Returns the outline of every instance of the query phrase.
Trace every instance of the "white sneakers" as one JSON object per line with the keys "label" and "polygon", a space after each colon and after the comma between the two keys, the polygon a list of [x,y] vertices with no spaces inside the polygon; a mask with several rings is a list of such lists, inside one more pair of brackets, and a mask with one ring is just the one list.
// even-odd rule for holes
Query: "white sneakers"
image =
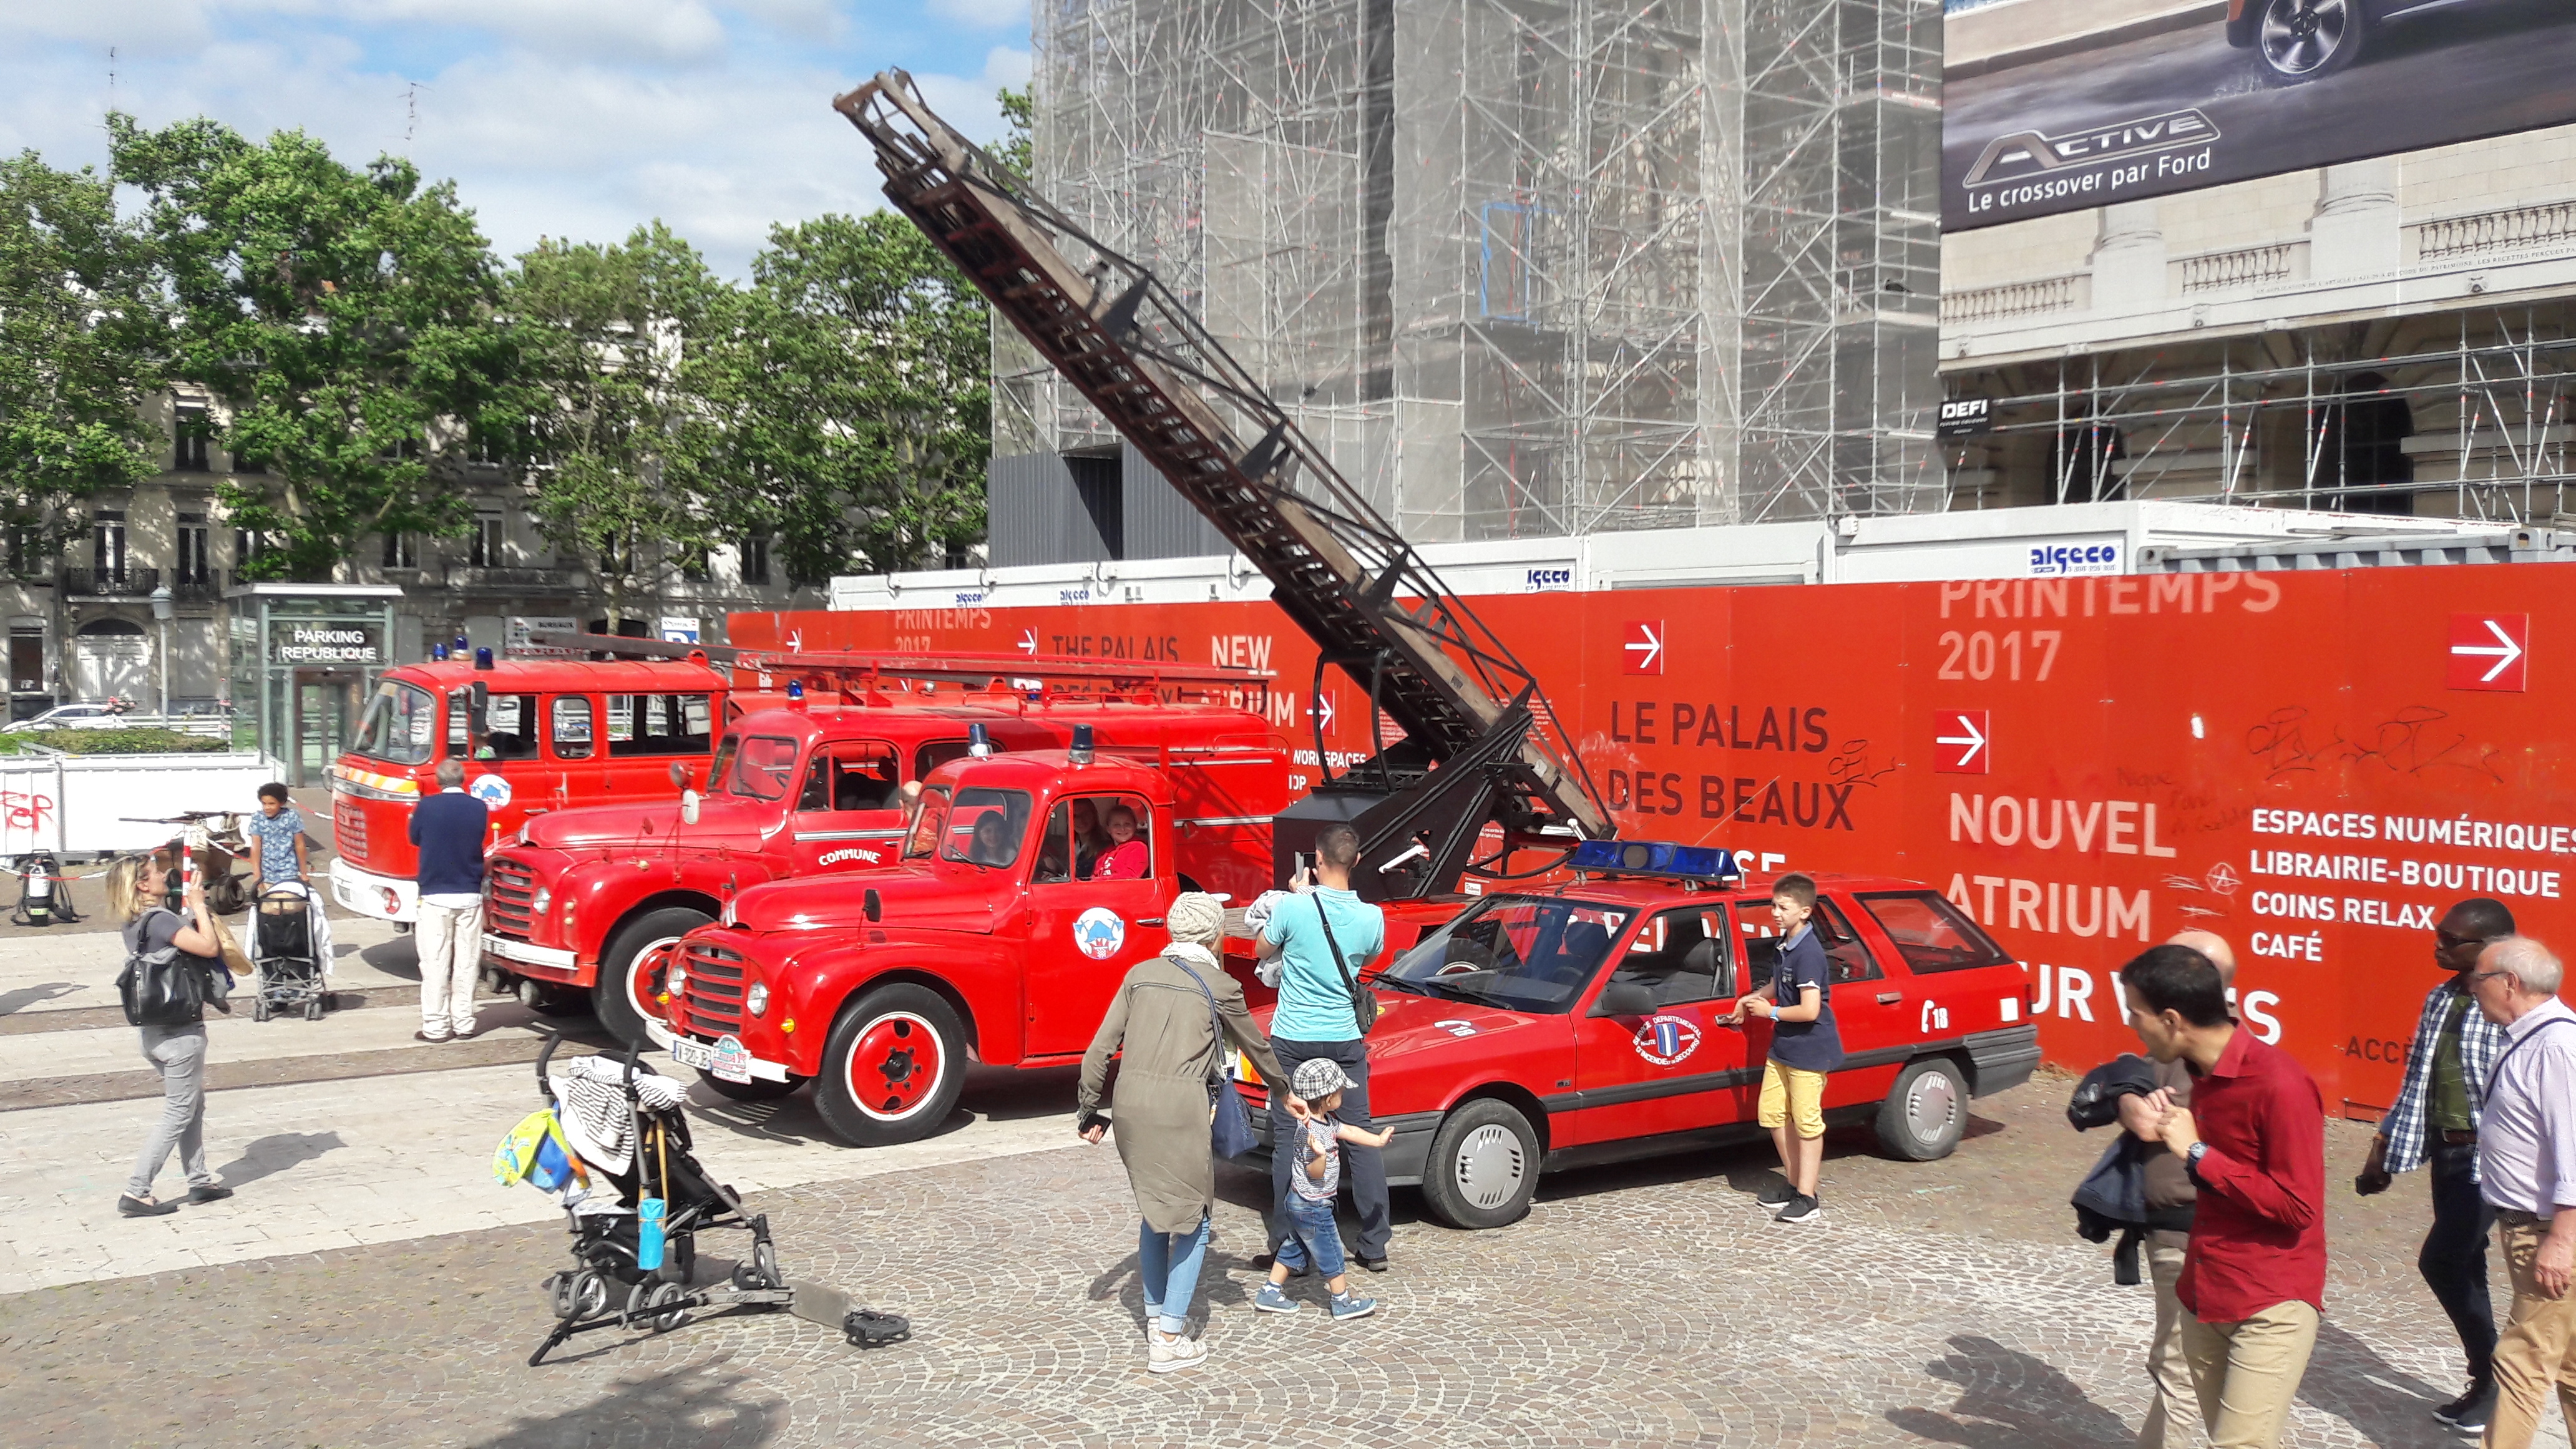
{"label": "white sneakers", "polygon": [[1166,1335],[1158,1330],[1149,1330],[1149,1372],[1160,1374],[1196,1367],[1208,1358],[1208,1349],[1202,1340]]}

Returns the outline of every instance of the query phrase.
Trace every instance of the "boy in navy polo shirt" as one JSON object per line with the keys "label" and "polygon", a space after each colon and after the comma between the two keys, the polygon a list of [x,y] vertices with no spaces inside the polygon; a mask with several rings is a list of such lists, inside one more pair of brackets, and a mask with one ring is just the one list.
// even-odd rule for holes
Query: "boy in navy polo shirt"
{"label": "boy in navy polo shirt", "polygon": [[1774,1028],[1758,1103],[1758,1123],[1773,1133],[1786,1181],[1766,1188],[1756,1199],[1782,1223],[1813,1224],[1822,1218],[1817,1192],[1825,1125],[1820,1108],[1827,1075],[1842,1063],[1843,1053],[1830,1005],[1831,966],[1812,921],[1818,891],[1810,877],[1793,872],[1780,878],[1773,889],[1771,909],[1781,937],[1768,996],[1748,993],[1725,1021],[1738,1025],[1747,1015],[1771,1018]]}

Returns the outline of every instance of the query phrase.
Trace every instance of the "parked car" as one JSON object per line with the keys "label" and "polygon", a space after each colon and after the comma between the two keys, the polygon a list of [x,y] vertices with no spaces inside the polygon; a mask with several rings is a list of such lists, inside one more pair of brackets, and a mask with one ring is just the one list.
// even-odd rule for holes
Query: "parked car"
{"label": "parked car", "polygon": [[[1468,903],[1410,902],[1388,907],[1393,963],[1372,979],[1382,1012],[1369,1037],[1371,1117],[1395,1134],[1384,1155],[1389,1183],[1420,1186],[1433,1215],[1460,1228],[1501,1227],[1525,1214],[1541,1172],[1753,1139],[1757,1097],[1772,1026],[1763,1018],[1723,1024],[1738,998],[1768,985],[1777,951],[1766,876],[1739,876],[1728,851],[1611,839],[1579,846],[1570,885],[1490,894]],[[1947,1156],[1962,1139],[1970,1101],[2026,1082],[2041,1057],[2024,968],[1962,911],[1926,884],[1890,878],[1821,875],[1815,921],[1833,968],[1832,1012],[1847,1055],[1825,1090],[1828,1123],[1871,1123],[1885,1152],[1917,1162]],[[1228,1064],[1260,1136],[1269,1141],[1265,1086],[1238,1052]]]}
{"label": "parked car", "polygon": [[130,714],[110,703],[73,703],[56,706],[28,719],[10,723],[5,732],[30,732],[66,728],[122,728],[131,722]]}

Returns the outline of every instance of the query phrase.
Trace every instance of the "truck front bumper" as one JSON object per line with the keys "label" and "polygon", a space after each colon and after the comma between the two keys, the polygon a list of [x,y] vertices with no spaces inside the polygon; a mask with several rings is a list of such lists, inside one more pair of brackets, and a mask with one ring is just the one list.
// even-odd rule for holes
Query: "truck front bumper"
{"label": "truck front bumper", "polygon": [[[724,1051],[724,1043],[709,1043],[676,1033],[660,1020],[648,1018],[644,1023],[649,1037],[655,1045],[669,1053],[675,1062],[714,1073],[716,1060]],[[752,1078],[781,1082],[798,1079],[785,1064],[773,1062],[750,1055],[746,1051],[742,1060]],[[741,1047],[738,1039],[732,1043],[737,1048]]]}
{"label": "truck front bumper", "polygon": [[343,859],[334,858],[328,872],[333,899],[346,910],[373,918],[403,923],[417,922],[417,886],[414,880],[379,875],[353,867]]}

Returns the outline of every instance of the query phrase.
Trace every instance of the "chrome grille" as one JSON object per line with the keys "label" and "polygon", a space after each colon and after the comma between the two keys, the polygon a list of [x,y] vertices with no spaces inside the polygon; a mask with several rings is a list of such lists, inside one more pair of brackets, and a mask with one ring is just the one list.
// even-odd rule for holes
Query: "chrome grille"
{"label": "chrome grille", "polygon": [[742,1021],[746,971],[739,953],[721,946],[691,941],[683,944],[687,983],[684,995],[685,1029],[693,1035],[713,1037],[740,1032]]}
{"label": "chrome grille", "polygon": [[494,933],[522,940],[530,939],[536,878],[535,873],[527,864],[506,854],[491,857],[486,866],[485,899],[485,926]]}
{"label": "chrome grille", "polygon": [[333,847],[340,856],[362,865],[368,858],[368,834],[365,814],[354,799],[345,793],[335,796],[333,827]]}

